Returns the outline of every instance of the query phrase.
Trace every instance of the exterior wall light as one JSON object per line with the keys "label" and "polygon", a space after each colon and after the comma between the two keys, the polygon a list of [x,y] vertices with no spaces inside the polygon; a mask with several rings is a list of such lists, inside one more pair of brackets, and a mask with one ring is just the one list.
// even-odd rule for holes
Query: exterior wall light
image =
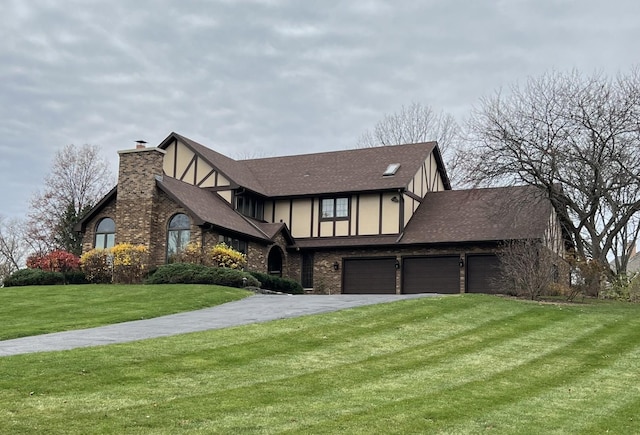
{"label": "exterior wall light", "polygon": [[340,267],[340,265],[338,261],[335,261],[333,265],[333,269],[336,271],[338,271]]}
{"label": "exterior wall light", "polygon": [[397,203],[399,202],[399,200],[397,196],[393,196],[391,199],[392,202]]}
{"label": "exterior wall light", "polygon": [[398,270],[400,269],[400,261],[398,260],[396,260],[395,265],[395,269]]}
{"label": "exterior wall light", "polygon": [[459,265],[461,269],[462,268],[464,267],[464,259],[461,257],[459,261]]}

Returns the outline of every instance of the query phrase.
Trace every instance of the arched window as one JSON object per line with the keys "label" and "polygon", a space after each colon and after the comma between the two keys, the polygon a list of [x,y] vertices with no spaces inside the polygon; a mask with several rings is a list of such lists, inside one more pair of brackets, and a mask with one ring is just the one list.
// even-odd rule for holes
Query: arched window
{"label": "arched window", "polygon": [[95,248],[100,248],[104,249],[113,247],[115,243],[115,223],[113,219],[109,218],[102,218],[99,222],[96,228]]}
{"label": "arched window", "polygon": [[190,218],[186,215],[181,213],[173,216],[169,222],[168,231],[167,254],[167,259],[170,260],[173,255],[180,253],[189,242],[190,240]]}

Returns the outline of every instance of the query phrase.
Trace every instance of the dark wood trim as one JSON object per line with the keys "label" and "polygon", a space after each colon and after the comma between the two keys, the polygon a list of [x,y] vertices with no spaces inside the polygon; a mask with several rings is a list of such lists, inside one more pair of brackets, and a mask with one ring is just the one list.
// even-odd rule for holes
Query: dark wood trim
{"label": "dark wood trim", "polygon": [[322,217],[322,199],[320,196],[318,199],[318,230],[317,237],[321,237]]}
{"label": "dark wood trim", "polygon": [[418,196],[414,193],[410,191],[407,191],[403,193],[405,194],[412,199],[413,199],[419,202],[420,204],[422,201],[424,199]]}
{"label": "dark wood trim", "polygon": [[311,203],[311,210],[310,214],[311,218],[310,223],[310,232],[309,236],[312,237],[313,237],[314,216],[315,199],[313,198],[312,198]]}
{"label": "dark wood trim", "polygon": [[216,173],[215,169],[211,169],[207,174],[201,181],[197,183],[197,186],[200,187],[204,182],[210,178],[212,174]]}
{"label": "dark wood trim", "polygon": [[427,185],[427,190],[428,188],[428,182],[425,171],[426,171],[425,165],[424,161],[420,168],[421,178],[420,195],[422,198],[425,194],[424,190],[425,186],[426,183]]}
{"label": "dark wood trim", "polygon": [[292,228],[293,216],[293,199],[290,199],[289,202],[289,212],[288,227],[291,228]]}
{"label": "dark wood trim", "polygon": [[398,231],[401,235],[402,234],[404,230],[404,207],[405,209],[404,194],[401,192],[398,193],[399,197],[399,226]]}
{"label": "dark wood trim", "polygon": [[199,163],[199,159],[197,155],[195,156],[194,171],[193,185],[196,185],[197,183],[197,176]]}
{"label": "dark wood trim", "polygon": [[217,171],[215,171],[214,186],[214,187],[218,187],[218,180],[219,172]]}
{"label": "dark wood trim", "polygon": [[187,166],[182,172],[182,174],[179,179],[180,181],[184,181],[184,177],[186,177],[187,173],[191,167],[198,157],[194,154],[193,156],[187,165]]}
{"label": "dark wood trim", "polygon": [[381,235],[383,227],[382,223],[383,217],[383,200],[384,194],[380,192],[379,197],[379,218],[378,216],[379,222],[379,229],[378,234]]}
{"label": "dark wood trim", "polygon": [[356,226],[355,235],[357,236],[359,235],[359,231],[360,211],[360,194],[356,195]]}
{"label": "dark wood trim", "polygon": [[276,206],[276,202],[274,199],[272,202],[272,215],[271,222],[274,223],[275,223]]}
{"label": "dark wood trim", "polygon": [[348,201],[348,206],[349,210],[348,213],[349,216],[348,227],[347,235],[350,236],[352,235],[352,209],[352,196],[349,196]]}
{"label": "dark wood trim", "polygon": [[177,167],[178,147],[178,142],[175,138],[173,143],[174,145],[174,154],[173,171],[173,175],[171,175],[175,178],[177,178]]}

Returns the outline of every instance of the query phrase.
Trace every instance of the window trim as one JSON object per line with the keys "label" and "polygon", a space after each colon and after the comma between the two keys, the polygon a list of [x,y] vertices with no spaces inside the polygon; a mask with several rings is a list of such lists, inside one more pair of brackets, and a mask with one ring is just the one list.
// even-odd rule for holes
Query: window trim
{"label": "window trim", "polygon": [[[94,242],[94,248],[99,249],[107,249],[115,246],[115,241],[116,227],[115,220],[110,217],[106,216],[101,218],[96,225],[95,229]],[[100,231],[99,228],[102,223],[106,221],[106,220],[110,220],[113,224],[113,228],[114,228],[113,232],[109,231]],[[98,246],[98,239],[99,235],[104,237],[103,241],[102,246]],[[113,244],[110,246],[108,246],[109,236],[114,235],[112,240]]]}
{"label": "window trim", "polygon": [[[172,256],[180,254],[186,245],[190,244],[191,238],[191,218],[185,213],[181,212],[177,212],[170,217],[167,222],[166,233],[166,261],[168,262],[171,260]],[[175,228],[171,228],[172,223],[179,215],[184,215],[188,220],[188,226],[181,227]],[[170,252],[171,242],[171,233],[174,232],[179,233],[179,237],[180,247],[176,246],[175,252]],[[183,243],[182,237],[183,233],[187,233],[186,243]]]}
{"label": "window trim", "polygon": [[[351,198],[347,196],[342,196],[338,197],[330,197],[320,198],[319,211],[321,221],[340,221],[349,220],[350,218]],[[338,204],[338,200],[346,200],[346,216],[337,216]],[[332,201],[332,216],[324,216],[324,208],[323,206],[325,201]]]}

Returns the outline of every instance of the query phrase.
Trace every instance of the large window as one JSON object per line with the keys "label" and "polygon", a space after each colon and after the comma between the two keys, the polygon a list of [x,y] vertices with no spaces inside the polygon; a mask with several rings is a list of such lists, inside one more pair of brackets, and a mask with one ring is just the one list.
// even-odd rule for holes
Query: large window
{"label": "large window", "polygon": [[261,220],[265,219],[264,218],[264,200],[246,193],[242,195],[236,196],[236,210],[242,214],[246,216]]}
{"label": "large window", "polygon": [[349,202],[348,198],[327,198],[323,199],[321,205],[322,219],[344,219],[348,218],[349,214]]}
{"label": "large window", "polygon": [[246,241],[241,240],[221,235],[220,234],[219,239],[219,243],[224,243],[228,246],[246,255],[248,252],[248,245]]}
{"label": "large window", "polygon": [[98,248],[105,249],[113,247],[115,243],[115,223],[113,219],[109,218],[103,218],[98,224],[96,228],[95,246],[93,247]]}
{"label": "large window", "polygon": [[171,219],[169,223],[168,230],[167,255],[168,261],[173,256],[181,252],[190,240],[190,220],[188,216],[184,214],[176,214]]}

